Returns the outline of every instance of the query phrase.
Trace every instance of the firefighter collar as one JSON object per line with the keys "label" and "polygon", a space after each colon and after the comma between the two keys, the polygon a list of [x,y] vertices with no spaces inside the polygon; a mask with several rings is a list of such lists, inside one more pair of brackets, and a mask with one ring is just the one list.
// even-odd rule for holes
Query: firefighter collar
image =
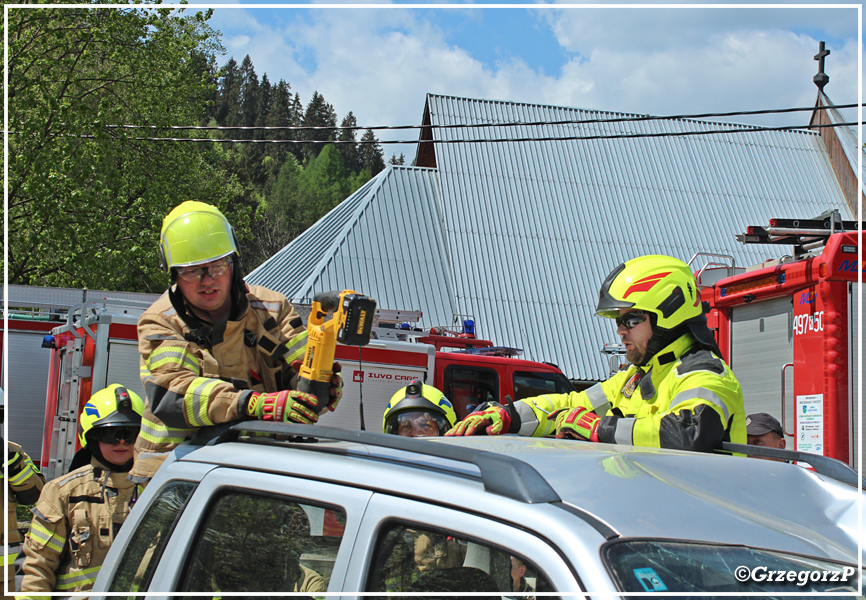
{"label": "firefighter collar", "polygon": [[[661,350],[651,359],[645,374],[639,378],[639,386],[643,400],[654,400],[656,393],[656,389],[653,379],[653,373],[659,373],[663,376],[676,364],[680,357],[695,345],[695,341],[690,333],[685,333],[670,344]],[[638,367],[638,373],[642,372]]]}

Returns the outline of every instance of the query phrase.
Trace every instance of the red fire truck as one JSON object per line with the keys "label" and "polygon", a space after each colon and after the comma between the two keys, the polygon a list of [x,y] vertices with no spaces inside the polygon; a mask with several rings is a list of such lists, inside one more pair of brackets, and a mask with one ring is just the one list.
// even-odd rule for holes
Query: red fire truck
{"label": "red fire truck", "polygon": [[[862,431],[861,380],[864,364],[860,343],[863,264],[860,255],[860,240],[856,222],[843,222],[835,211],[810,220],[772,219],[767,226],[751,226],[738,238],[741,242],[793,246],[793,253],[744,270],[728,265],[711,264],[697,272],[703,299],[712,306],[708,318],[724,356],[742,384],[746,413],[767,412],[781,420],[789,448],[839,459],[857,469],[864,459],[859,439]],[[730,275],[714,281],[719,274]]]}
{"label": "red fire truck", "polygon": [[[519,350],[495,348],[490,341],[475,339],[472,334],[442,328],[438,335],[414,330],[397,329],[397,323],[420,319],[420,312],[379,310],[374,321],[377,338],[362,348],[338,345],[335,359],[342,365],[344,393],[339,410],[322,416],[322,423],[332,426],[380,431],[385,406],[395,392],[417,377],[440,388],[453,400],[459,417],[465,416],[469,406],[492,397],[504,403],[506,393],[516,399],[539,393],[572,391],[571,383],[555,365],[515,358]],[[46,398],[41,461],[43,471],[49,479],[65,473],[77,448],[77,424],[80,411],[90,395],[112,383],[120,383],[144,396],[139,375],[136,322],[138,317],[151,302],[106,298],[71,308],[63,325],[54,328],[44,346],[51,350]],[[296,309],[304,320],[309,315],[310,305],[295,304]]]}
{"label": "red fire truck", "polygon": [[[374,339],[365,347],[338,346],[335,359],[341,363],[344,382],[344,397],[339,410],[326,417],[328,425],[379,430],[386,404],[395,391],[417,377],[441,390],[451,400],[459,419],[463,418],[479,403],[490,400],[506,404],[506,395],[516,400],[545,393],[567,393],[576,389],[555,364],[519,359],[520,349],[493,346],[490,340],[476,339],[470,327],[461,323],[457,326],[434,327],[430,333],[415,329],[399,329],[391,327],[374,327]],[[412,314],[403,313],[404,318]]]}

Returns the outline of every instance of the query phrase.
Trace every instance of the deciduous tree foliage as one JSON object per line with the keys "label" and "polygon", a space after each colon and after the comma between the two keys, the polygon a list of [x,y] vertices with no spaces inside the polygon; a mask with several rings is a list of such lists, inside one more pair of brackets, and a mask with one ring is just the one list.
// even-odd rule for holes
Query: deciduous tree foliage
{"label": "deciduous tree foliage", "polygon": [[179,202],[191,199],[207,201],[221,207],[241,232],[248,228],[248,212],[237,212],[234,201],[240,190],[234,177],[220,168],[210,145],[142,140],[167,131],[124,129],[115,126],[126,124],[160,127],[201,122],[210,91],[208,66],[220,48],[214,31],[207,25],[208,13],[149,8],[9,8],[9,124],[9,238],[9,279],[10,283],[148,291],[164,290],[168,278],[159,271],[156,248],[162,218]]}

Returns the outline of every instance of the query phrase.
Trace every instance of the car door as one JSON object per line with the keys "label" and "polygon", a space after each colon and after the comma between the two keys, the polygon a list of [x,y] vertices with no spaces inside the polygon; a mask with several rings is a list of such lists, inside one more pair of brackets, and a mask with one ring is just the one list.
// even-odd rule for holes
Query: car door
{"label": "car door", "polygon": [[[117,585],[117,575],[108,584],[110,592],[147,591],[159,598],[184,597],[184,592],[210,592],[216,597],[233,592],[273,593],[276,598],[282,592],[340,590],[344,585],[350,550],[354,544],[360,520],[371,493],[367,491],[293,477],[228,468],[217,468],[208,472],[191,492],[181,516],[170,533],[149,579],[138,587],[132,584]],[[135,564],[126,566],[127,571],[142,571]],[[153,535],[140,525],[146,517],[138,523],[143,535]],[[136,531],[131,535],[129,544],[136,544]]]}
{"label": "car door", "polygon": [[382,592],[498,592],[503,596],[525,597],[533,590],[540,592],[568,591],[573,593],[583,589],[571,568],[547,541],[525,530],[480,515],[408,499],[376,493],[370,500],[361,523],[344,582],[344,592]]}

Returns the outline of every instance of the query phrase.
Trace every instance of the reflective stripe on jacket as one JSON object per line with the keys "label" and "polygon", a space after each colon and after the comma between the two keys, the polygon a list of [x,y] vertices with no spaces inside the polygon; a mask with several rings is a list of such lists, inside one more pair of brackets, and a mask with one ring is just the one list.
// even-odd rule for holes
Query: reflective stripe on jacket
{"label": "reflective stripe on jacket", "polygon": [[46,484],[33,511],[31,526],[24,542],[25,561],[23,567],[24,576],[21,586],[21,592],[47,592],[54,591],[77,592],[90,590],[115,537],[126,518],[137,486],[127,478],[127,473],[109,472],[95,458],[90,464],[75,470]]}
{"label": "reflective stripe on jacket", "polygon": [[554,434],[555,422],[546,416],[559,408],[585,407],[603,416],[598,432],[600,442],[707,451],[725,441],[746,444],[745,414],[742,391],[734,374],[721,358],[697,346],[691,334],[685,334],[655,355],[647,366],[641,367],[632,366],[608,379],[581,392],[545,395],[523,399],[515,404],[521,419],[520,435],[546,436]]}
{"label": "reflective stripe on jacket", "polygon": [[217,324],[209,324],[204,335],[200,329],[193,331],[178,314],[166,292],[138,320],[140,372],[146,395],[141,431],[135,445],[136,460],[129,477],[143,483],[150,479],[169,453],[179,444],[193,435],[198,428],[238,420],[239,399],[247,397],[250,391],[273,392],[291,388],[291,380],[295,372],[290,368],[291,361],[303,359],[307,336],[302,320],[283,295],[260,286],[248,285],[237,319]]}
{"label": "reflective stripe on jacket", "polygon": [[[9,479],[6,483],[7,508],[9,528],[0,538],[0,542],[5,548],[4,560],[6,576],[10,591],[14,591],[15,587],[14,572],[14,561],[20,550],[23,538],[17,527],[17,510],[18,504],[35,504],[44,485],[45,481],[44,476],[28,455],[22,450],[21,446],[12,442],[7,442],[7,459]],[[0,480],[5,476],[0,470]]]}

